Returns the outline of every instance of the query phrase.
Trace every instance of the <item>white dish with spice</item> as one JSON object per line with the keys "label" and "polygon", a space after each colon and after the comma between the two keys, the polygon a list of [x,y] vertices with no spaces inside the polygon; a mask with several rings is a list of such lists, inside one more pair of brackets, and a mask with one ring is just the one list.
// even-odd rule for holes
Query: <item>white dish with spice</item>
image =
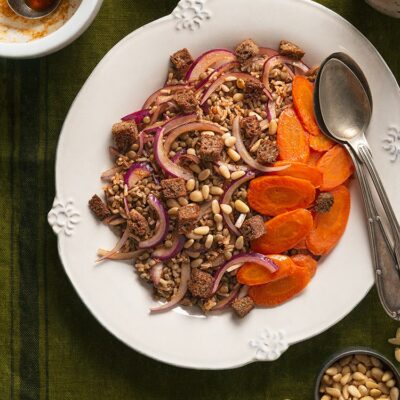
{"label": "white dish with spice", "polygon": [[[363,67],[372,89],[375,107],[369,137],[385,186],[394,205],[399,204],[399,181],[396,176],[396,164],[399,160],[398,128],[400,121],[396,111],[400,104],[399,89],[393,76],[381,57],[367,40],[341,17],[314,2],[287,0],[253,1],[235,0],[235,8],[229,0],[182,1],[171,15],[147,25],[125,38],[110,51],[92,74],[77,97],[65,122],[57,153],[56,177],[57,197],[48,219],[59,238],[59,252],[66,271],[81,298],[100,322],[118,338],[134,349],[164,362],[186,367],[209,369],[233,368],[253,361],[276,359],[292,344],[319,334],[348,314],[361,301],[374,282],[362,203],[356,183],[351,184],[352,204],[349,223],[343,238],[331,254],[321,263],[316,276],[304,293],[287,303],[275,308],[253,310],[244,320],[237,320],[229,314],[203,316],[179,307],[168,313],[153,315],[147,310],[155,304],[145,286],[140,284],[130,263],[106,261],[103,265],[94,265],[98,247],[113,248],[116,236],[94,220],[87,206],[87,200],[99,190],[99,172],[110,168],[107,148],[110,141],[110,127],[121,116],[140,108],[147,95],[163,85],[169,55],[186,46],[195,56],[210,48],[232,48],[245,37],[252,37],[256,42],[276,48],[281,38],[294,41],[307,51],[304,61],[315,65],[335,50],[346,51]],[[231,29],[230,20],[242,19],[240,28]],[[283,9],[288,23],[282,25],[279,20]],[[260,15],[268,15],[268,26]],[[132,54],[142,55],[132,62]],[[323,38],[323,45],[315,37]]]}
{"label": "white dish with spice", "polygon": [[15,14],[8,5],[6,0],[0,0],[0,57],[17,58],[34,58],[50,54],[68,45],[82,34],[90,25],[96,16],[102,4],[102,0],[69,0],[61,2],[60,6],[52,13],[44,18],[36,19],[27,19]]}

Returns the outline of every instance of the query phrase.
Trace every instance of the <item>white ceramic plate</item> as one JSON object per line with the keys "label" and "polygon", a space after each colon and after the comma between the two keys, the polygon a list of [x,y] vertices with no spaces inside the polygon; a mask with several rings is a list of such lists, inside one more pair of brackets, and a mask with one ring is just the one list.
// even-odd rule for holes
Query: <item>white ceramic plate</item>
{"label": "white ceramic plate", "polygon": [[132,266],[127,263],[107,262],[97,267],[94,262],[98,247],[112,248],[117,239],[106,227],[96,222],[86,204],[93,193],[101,193],[100,173],[111,166],[107,150],[110,140],[110,127],[119,117],[140,107],[148,94],[163,84],[170,53],[187,46],[195,56],[212,47],[232,47],[244,38],[251,37],[264,46],[277,47],[281,38],[295,41],[307,51],[306,63],[317,64],[334,51],[346,51],[362,66],[371,86],[374,102],[374,114],[368,135],[378,168],[396,211],[400,213],[400,181],[398,177],[400,158],[400,102],[399,89],[393,76],[384,61],[372,45],[351,25],[335,13],[313,2],[305,0],[188,0],[180,2],[173,14],[145,26],[126,37],[109,52],[95,69],[74,102],[63,127],[57,154],[56,173],[57,197],[48,219],[59,238],[59,252],[66,271],[81,298],[102,325],[130,347],[153,358],[175,365],[203,369],[219,369],[237,367],[253,361],[275,359],[292,344],[313,337],[339,321],[361,301],[374,282],[362,203],[356,181],[352,186],[352,203],[350,220],[345,235],[331,254],[321,263],[316,276],[304,293],[287,303],[274,309],[257,309],[240,322],[229,313],[218,316],[203,317],[188,314],[183,308],[159,315],[149,315],[148,309],[153,303],[151,289],[140,284]]}

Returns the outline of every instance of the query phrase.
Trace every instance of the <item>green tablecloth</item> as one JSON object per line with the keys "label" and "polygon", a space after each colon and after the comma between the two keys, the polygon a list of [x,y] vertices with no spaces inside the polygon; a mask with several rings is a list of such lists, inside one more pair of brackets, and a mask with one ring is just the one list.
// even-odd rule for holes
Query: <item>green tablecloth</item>
{"label": "green tablecloth", "polygon": [[[393,334],[397,324],[386,317],[380,306],[375,290],[344,320],[320,336],[292,347],[277,362],[252,364],[239,369],[219,372],[186,370],[164,365],[130,350],[113,337],[92,317],[71,286],[59,261],[55,237],[46,222],[46,213],[51,207],[54,195],[54,161],[57,142],[62,123],[76,94],[94,67],[111,47],[128,33],[144,24],[169,13],[175,6],[176,0],[105,0],[99,15],[88,31],[71,46],[55,54],[41,59],[24,61],[0,60],[0,400],[25,399],[48,399],[52,400],[87,399],[105,400],[114,399],[261,399],[282,400],[286,398],[303,400],[312,398],[314,379],[321,363],[330,353],[348,345],[369,345],[393,358],[393,350],[385,340]],[[366,35],[381,53],[399,79],[400,75],[400,21],[378,14],[360,0],[323,0],[322,3],[344,16]]]}

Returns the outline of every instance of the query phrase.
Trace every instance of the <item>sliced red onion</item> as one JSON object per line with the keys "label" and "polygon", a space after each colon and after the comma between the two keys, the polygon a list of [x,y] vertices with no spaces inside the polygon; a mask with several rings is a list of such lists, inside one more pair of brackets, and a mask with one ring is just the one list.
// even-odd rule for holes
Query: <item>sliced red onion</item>
{"label": "sliced red onion", "polygon": [[238,294],[237,298],[240,299],[247,296],[249,290],[249,286],[245,285],[243,285]]}
{"label": "sliced red onion", "polygon": [[181,274],[179,287],[176,293],[171,297],[170,301],[160,306],[156,307],[150,309],[151,312],[157,312],[170,310],[172,308],[182,300],[187,292],[188,284],[190,277],[191,269],[189,263],[183,263],[181,267]]}
{"label": "sliced red onion", "polygon": [[130,212],[128,202],[126,197],[125,196],[123,200],[124,204],[125,212],[128,219],[130,218]]}
{"label": "sliced red onion", "polygon": [[150,124],[154,124],[162,114],[170,108],[170,105],[167,103],[163,103],[157,106],[156,107],[152,115],[151,114]]}
{"label": "sliced red onion", "polygon": [[145,128],[140,132],[142,133],[148,133],[156,131],[159,127],[164,126],[167,122],[168,124],[169,120],[166,120],[162,121],[158,121],[153,124],[150,125]]}
{"label": "sliced red onion", "polygon": [[228,62],[215,69],[214,71],[203,80],[196,85],[196,92],[198,92],[203,89],[206,84],[210,82],[211,82],[212,79],[216,78],[220,75],[235,68],[240,66],[239,62],[233,61],[235,62]]}
{"label": "sliced red onion", "polygon": [[164,94],[165,91],[168,90],[172,93],[173,93],[180,90],[184,90],[189,88],[189,86],[182,84],[176,84],[178,85],[174,85],[166,86],[156,91],[151,95],[149,97],[145,102],[142,108],[145,109],[150,108],[156,101],[159,96]]}
{"label": "sliced red onion", "polygon": [[146,163],[133,163],[127,171],[124,176],[124,182],[128,187],[128,189],[130,189],[136,185],[139,181],[151,175],[152,170],[150,166]]}
{"label": "sliced red onion", "polygon": [[169,220],[167,212],[162,204],[159,199],[152,194],[149,194],[147,200],[150,205],[156,212],[158,216],[158,225],[155,234],[149,239],[139,242],[138,246],[140,249],[144,249],[151,248],[156,246],[164,240],[168,232],[169,226]]}
{"label": "sliced red onion", "polygon": [[127,241],[129,237],[129,228],[127,227],[124,232],[123,234],[115,246],[112,250],[108,251],[102,256],[95,261],[98,262],[108,259],[119,251]]}
{"label": "sliced red onion", "polygon": [[161,279],[164,265],[161,263],[156,263],[150,270],[150,276],[153,283],[156,287],[159,284]]}
{"label": "sliced red onion", "polygon": [[[246,82],[247,81],[252,81],[260,83],[260,80],[256,78],[249,74],[241,72],[235,72],[231,73],[229,72],[222,75],[216,80],[211,84],[204,94],[200,102],[201,105],[204,104],[214,91],[216,91],[225,81],[231,77],[238,79],[242,79]],[[270,99],[272,99],[272,95],[267,88],[264,88],[264,92],[266,96]]]}
{"label": "sliced red onion", "polygon": [[[272,273],[276,272],[279,268],[271,259],[266,256],[259,253],[242,253],[234,256],[221,267],[217,272],[214,279],[212,290],[212,294],[216,293],[218,289],[219,284],[223,276],[228,269],[231,271],[240,267],[243,263],[250,262],[255,263],[264,267],[268,269]],[[229,269],[234,266],[236,268]]]}
{"label": "sliced red onion", "polygon": [[175,98],[174,97],[173,95],[161,95],[157,97],[156,104],[159,105],[166,103],[167,103]]}
{"label": "sliced red onion", "polygon": [[194,176],[191,172],[176,164],[168,158],[169,149],[167,152],[163,144],[164,134],[164,128],[160,128],[157,132],[153,142],[155,159],[156,159],[158,165],[169,175],[182,178],[186,180],[192,179]]}
{"label": "sliced red onion", "polygon": [[[115,260],[133,260],[140,256],[146,250],[137,250],[137,251],[121,253],[122,252],[118,252],[108,257],[108,259]],[[99,249],[97,253],[99,257],[100,256],[104,256],[107,252],[107,250],[101,249]]]}
{"label": "sliced red onion", "polygon": [[113,168],[112,168],[103,172],[101,175],[101,179],[104,181],[110,181],[114,176],[114,175],[122,170],[122,167],[115,167]]}
{"label": "sliced red onion", "polygon": [[225,63],[230,62],[236,61],[236,56],[232,51],[225,49],[214,49],[206,52],[202,54],[192,63],[187,72],[184,79],[190,82],[198,80],[201,74],[205,72],[208,68],[212,67],[217,68]]}
{"label": "sliced red onion", "polygon": [[159,260],[164,261],[168,260],[176,256],[182,249],[185,242],[185,237],[182,235],[176,235],[172,240],[172,247],[168,248],[164,246],[156,248],[152,253],[152,257]]}
{"label": "sliced red onion", "polygon": [[[266,88],[270,88],[269,82],[269,78],[270,72],[275,66],[282,64],[288,65],[292,65],[299,68],[305,72],[306,72],[310,69],[302,62],[288,57],[277,55],[273,56],[266,60],[263,70],[262,82]],[[287,69],[289,73],[293,78],[293,73],[290,68]]]}
{"label": "sliced red onion", "polygon": [[[229,204],[233,194],[239,187],[248,181],[254,178],[256,174],[252,171],[248,171],[244,176],[232,182],[227,188],[223,194],[220,200],[220,204]],[[240,236],[241,234],[237,227],[236,227],[231,219],[230,215],[223,213],[222,214],[225,222],[228,228],[231,232],[237,236]]]}
{"label": "sliced red onion", "polygon": [[197,115],[195,114],[191,114],[187,115],[183,115],[185,116],[180,115],[170,119],[165,125],[164,128],[164,134],[165,136],[171,131],[180,126],[191,122],[195,122],[197,119]]}
{"label": "sliced red onion", "polygon": [[242,158],[244,162],[252,168],[262,172],[271,172],[283,170],[287,168],[290,164],[282,166],[276,167],[269,167],[261,164],[251,157],[250,153],[247,150],[241,136],[240,131],[240,118],[238,115],[234,120],[232,126],[232,133],[236,140],[236,148],[238,152]]}
{"label": "sliced red onion", "polygon": [[276,105],[275,101],[271,100],[269,100],[267,104],[266,110],[267,114],[267,118],[269,122],[277,117],[276,112]]}
{"label": "sliced red onion", "polygon": [[143,122],[143,120],[146,116],[150,116],[150,108],[145,108],[147,109],[142,109],[140,110],[127,115],[121,118],[122,121],[127,121],[134,120],[136,124],[139,124]]}
{"label": "sliced red onion", "polygon": [[279,55],[279,52],[271,48],[263,47],[259,47],[259,55],[267,56],[269,58],[273,56]]}
{"label": "sliced red onion", "polygon": [[224,309],[228,306],[237,298],[241,286],[240,284],[236,284],[229,295],[225,298],[219,301],[211,310],[212,311],[219,311]]}

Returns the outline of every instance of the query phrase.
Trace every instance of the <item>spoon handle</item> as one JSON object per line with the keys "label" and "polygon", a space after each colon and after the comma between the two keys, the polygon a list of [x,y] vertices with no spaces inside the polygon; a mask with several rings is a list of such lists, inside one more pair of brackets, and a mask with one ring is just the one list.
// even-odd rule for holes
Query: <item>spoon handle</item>
{"label": "spoon handle", "polygon": [[400,227],[395,214],[392,207],[384,188],[378,173],[372,159],[372,154],[367,144],[359,144],[357,148],[357,152],[364,165],[365,165],[371,178],[375,188],[381,201],[383,208],[390,226],[393,239],[395,258],[396,256],[397,265],[400,265]]}
{"label": "spoon handle", "polygon": [[348,146],[346,146],[353,160],[361,189],[368,220],[368,231],[372,254],[372,258],[375,269],[375,279],[379,297],[382,305],[389,316],[394,319],[400,320],[400,275],[398,274],[396,262],[392,247],[376,208],[363,166]]}

